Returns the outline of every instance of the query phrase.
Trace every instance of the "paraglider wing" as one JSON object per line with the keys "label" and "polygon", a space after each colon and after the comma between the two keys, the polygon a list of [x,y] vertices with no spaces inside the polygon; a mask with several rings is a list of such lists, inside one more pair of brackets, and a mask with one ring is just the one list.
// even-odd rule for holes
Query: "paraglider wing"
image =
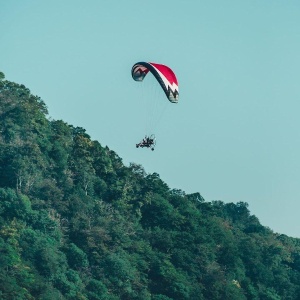
{"label": "paraglider wing", "polygon": [[160,64],[154,63],[140,62],[135,64],[132,68],[132,78],[136,81],[142,81],[148,73],[150,71],[155,77],[161,86],[170,102],[177,103],[179,98],[178,83],[176,76],[172,70],[167,66]]}

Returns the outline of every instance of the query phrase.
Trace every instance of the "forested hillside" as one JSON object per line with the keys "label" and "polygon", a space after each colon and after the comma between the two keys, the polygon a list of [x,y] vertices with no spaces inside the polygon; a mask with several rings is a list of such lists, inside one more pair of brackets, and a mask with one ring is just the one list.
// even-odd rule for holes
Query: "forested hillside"
{"label": "forested hillside", "polygon": [[220,201],[206,202],[199,193],[187,194],[180,190],[172,190],[156,173],[147,174],[142,166],[133,163],[127,167],[115,152],[90,138],[83,128],[75,127],[60,120],[52,120],[47,117],[47,107],[39,97],[32,95],[27,87],[4,80],[4,74],[0,73],[0,275],[0,299],[87,299],[94,300],[139,299],[144,300],[197,299],[300,299],[300,240],[274,233],[268,228],[262,226],[257,218],[250,214],[247,203],[224,203]]}

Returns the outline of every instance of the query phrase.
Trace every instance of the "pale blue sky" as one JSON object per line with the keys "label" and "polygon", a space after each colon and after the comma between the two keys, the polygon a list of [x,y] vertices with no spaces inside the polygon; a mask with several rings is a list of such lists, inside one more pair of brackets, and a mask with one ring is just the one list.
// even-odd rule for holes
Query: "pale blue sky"
{"label": "pale blue sky", "polygon": [[[131,162],[141,163],[148,173],[157,172],[171,188],[178,188],[190,193],[199,191],[207,201],[220,200],[227,202],[248,201],[250,211],[260,219],[261,223],[277,232],[300,238],[300,135],[299,131],[300,91],[300,4],[299,0],[215,1],[188,0],[114,1],[80,1],[68,0],[34,1],[0,0],[0,41],[1,49],[0,70],[5,73],[6,79],[24,84],[35,94],[40,96],[47,104],[50,117],[63,120],[73,125],[85,128],[92,138],[116,151],[127,166]],[[180,89],[180,103],[169,108],[156,132],[158,145],[154,152],[135,148],[135,144],[143,135],[144,116],[140,113],[140,96],[130,74],[132,65],[139,61],[150,61],[169,65],[177,73]]]}

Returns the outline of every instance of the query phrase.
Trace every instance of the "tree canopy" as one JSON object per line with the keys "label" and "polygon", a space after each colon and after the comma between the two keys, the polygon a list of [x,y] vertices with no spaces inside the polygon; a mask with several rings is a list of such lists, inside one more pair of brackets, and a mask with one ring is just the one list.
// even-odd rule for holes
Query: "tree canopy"
{"label": "tree canopy", "polygon": [[72,126],[61,120],[49,119],[46,105],[40,97],[32,95],[26,86],[5,80],[4,73],[0,73],[0,299],[86,299],[97,300],[136,299],[151,300],[188,299],[300,299],[300,240],[276,233],[260,224],[259,220],[249,212],[248,203],[224,203],[220,201],[206,202],[200,193],[187,194],[183,191],[170,189],[157,173],[147,174],[141,165],[132,163],[127,167],[115,152],[97,141],[93,141],[83,128]]}

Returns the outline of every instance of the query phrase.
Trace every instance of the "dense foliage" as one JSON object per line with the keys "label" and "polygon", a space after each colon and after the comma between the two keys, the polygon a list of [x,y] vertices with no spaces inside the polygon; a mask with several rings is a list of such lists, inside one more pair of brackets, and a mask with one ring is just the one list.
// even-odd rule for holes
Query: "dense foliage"
{"label": "dense foliage", "polygon": [[141,166],[133,163],[129,166],[125,166],[119,156],[113,151],[90,138],[83,128],[74,127],[63,122],[47,119],[47,108],[40,98],[32,95],[25,86],[4,80],[4,74],[0,72],[0,299],[88,299],[92,300],[137,299],[147,300],[190,299],[300,299],[300,240],[274,233],[261,225],[256,217],[250,214],[246,203],[205,202],[199,193],[187,194],[180,190],[171,190],[160,178],[158,174],[147,174]]}

